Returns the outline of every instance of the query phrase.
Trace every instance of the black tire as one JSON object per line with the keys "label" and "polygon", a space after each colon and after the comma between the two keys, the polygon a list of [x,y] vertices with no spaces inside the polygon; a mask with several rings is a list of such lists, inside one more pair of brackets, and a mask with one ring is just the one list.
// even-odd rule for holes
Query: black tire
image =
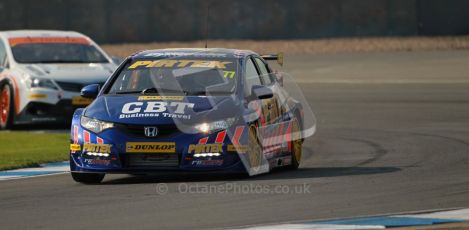
{"label": "black tire", "polygon": [[246,169],[248,173],[251,169],[255,171],[259,170],[262,162],[261,163],[262,158],[261,153],[262,155],[262,144],[261,144],[259,139],[257,136],[257,126],[255,125],[250,125],[249,128],[248,146],[246,154],[248,154],[247,159],[249,163],[250,169]]}
{"label": "black tire", "polygon": [[[7,83],[0,85],[0,129],[4,130],[5,129],[10,129],[13,127],[14,121],[14,95],[12,87]],[[6,114],[4,114],[3,103],[7,103],[8,104],[6,110],[7,108]],[[8,97],[5,102],[4,100],[3,102],[4,97],[4,93],[8,93]]]}
{"label": "black tire", "polygon": [[74,181],[85,184],[98,184],[102,181],[105,176],[105,174],[103,173],[79,173],[71,172],[71,175]]}
{"label": "black tire", "polygon": [[301,136],[293,137],[292,135],[291,146],[292,144],[291,161],[291,165],[288,167],[294,170],[298,169],[300,165],[302,150],[303,138],[302,140],[300,126],[298,119],[292,124],[293,125],[292,129],[292,133],[296,132]]}

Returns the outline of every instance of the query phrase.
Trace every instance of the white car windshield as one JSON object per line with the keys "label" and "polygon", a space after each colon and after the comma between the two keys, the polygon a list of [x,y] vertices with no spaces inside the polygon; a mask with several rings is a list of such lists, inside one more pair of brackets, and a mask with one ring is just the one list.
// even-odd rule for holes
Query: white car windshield
{"label": "white car windshield", "polygon": [[11,47],[14,59],[19,63],[105,63],[110,62],[105,57],[94,45],[88,44],[59,43],[29,43],[27,44],[18,44]]}

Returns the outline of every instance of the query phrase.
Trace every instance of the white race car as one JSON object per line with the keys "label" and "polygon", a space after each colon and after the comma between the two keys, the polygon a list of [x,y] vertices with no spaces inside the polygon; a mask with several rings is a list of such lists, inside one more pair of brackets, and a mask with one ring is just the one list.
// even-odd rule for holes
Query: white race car
{"label": "white race car", "polygon": [[69,123],[75,108],[87,106],[91,101],[80,96],[80,91],[83,86],[91,84],[103,84],[118,66],[95,42],[88,37],[78,32],[66,31],[20,30],[18,31],[6,31],[0,32],[0,129],[7,129],[19,124],[52,123]]}

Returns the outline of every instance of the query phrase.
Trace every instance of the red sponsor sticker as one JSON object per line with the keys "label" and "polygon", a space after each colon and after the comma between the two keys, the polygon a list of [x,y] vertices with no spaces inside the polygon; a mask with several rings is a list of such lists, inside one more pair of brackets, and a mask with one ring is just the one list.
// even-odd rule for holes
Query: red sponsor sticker
{"label": "red sponsor sticker", "polygon": [[206,144],[208,141],[208,137],[204,137],[206,138],[202,138],[200,139],[198,144]]}
{"label": "red sponsor sticker", "polygon": [[89,164],[98,165],[106,165],[106,166],[111,164],[111,161],[106,159],[85,159],[85,163]]}
{"label": "red sponsor sticker", "polygon": [[223,143],[226,135],[226,130],[219,132],[217,135],[215,143]]}
{"label": "red sponsor sticker", "polygon": [[240,144],[239,141],[244,129],[244,126],[238,126],[237,128],[236,126],[235,132],[232,138],[232,142],[234,145],[238,145]]}
{"label": "red sponsor sticker", "polygon": [[221,166],[223,164],[223,160],[221,159],[219,160],[196,160],[192,161],[192,165],[197,166]]}
{"label": "red sponsor sticker", "polygon": [[83,131],[83,135],[84,143],[90,143],[90,133],[87,131]]}
{"label": "red sponsor sticker", "polygon": [[[78,126],[74,125],[73,128],[73,143],[76,144],[78,143]],[[73,151],[72,149],[71,153],[75,153],[77,151]]]}
{"label": "red sponsor sticker", "polygon": [[292,142],[291,144],[292,138],[292,123],[290,120],[288,123],[288,127],[286,133],[286,139],[288,142],[288,151],[291,152],[292,150]]}
{"label": "red sponsor sticker", "polygon": [[87,38],[81,37],[17,37],[13,38],[8,38],[11,47],[13,47],[20,44],[35,44],[54,43],[59,43],[78,44],[89,45],[92,43]]}

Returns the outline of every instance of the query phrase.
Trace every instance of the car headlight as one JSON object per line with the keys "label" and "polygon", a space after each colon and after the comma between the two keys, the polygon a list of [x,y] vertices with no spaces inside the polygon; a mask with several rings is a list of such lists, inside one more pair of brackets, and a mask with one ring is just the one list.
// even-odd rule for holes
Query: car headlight
{"label": "car headlight", "polygon": [[226,119],[213,122],[206,123],[202,123],[195,126],[195,129],[200,132],[206,133],[210,133],[215,131],[220,130],[226,129],[233,125],[236,119],[234,118],[228,118]]}
{"label": "car headlight", "polygon": [[80,119],[81,126],[85,128],[94,132],[95,133],[99,133],[107,129],[115,127],[113,123],[101,121],[96,119],[83,116],[81,116],[81,121]]}
{"label": "car headlight", "polygon": [[58,89],[56,85],[51,81],[53,80],[42,78],[36,78],[32,77],[34,78],[29,79],[30,84],[28,85],[32,88],[43,88]]}

